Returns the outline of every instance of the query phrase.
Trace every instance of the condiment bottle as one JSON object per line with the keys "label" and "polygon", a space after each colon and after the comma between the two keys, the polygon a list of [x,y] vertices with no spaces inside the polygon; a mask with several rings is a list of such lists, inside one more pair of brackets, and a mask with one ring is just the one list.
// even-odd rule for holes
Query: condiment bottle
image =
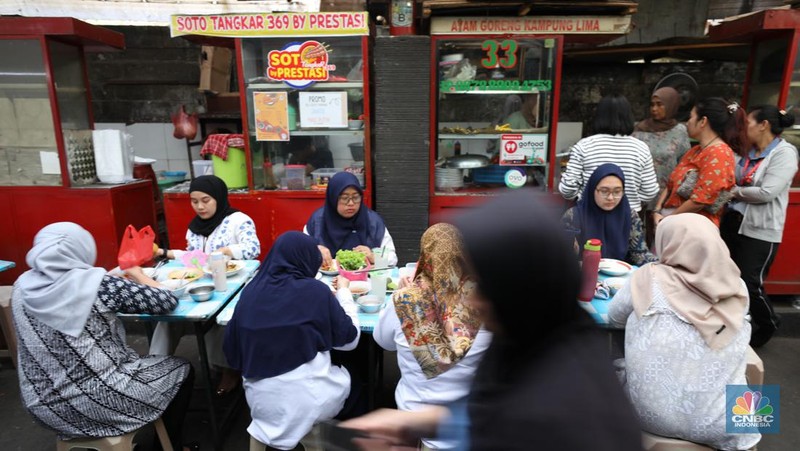
{"label": "condiment bottle", "polygon": [[210,266],[213,278],[215,292],[223,292],[227,290],[227,284],[226,263],[224,254],[220,252],[212,252],[210,256]]}
{"label": "condiment bottle", "polygon": [[582,278],[581,287],[578,298],[580,301],[589,302],[593,299],[595,293],[598,276],[598,272],[601,256],[601,248],[602,242],[598,239],[589,239],[584,246],[582,257]]}
{"label": "condiment bottle", "polygon": [[274,173],[272,163],[268,161],[263,163],[264,173],[264,184],[266,189],[277,189],[277,184]]}
{"label": "condiment bottle", "polygon": [[462,150],[460,141],[455,141],[454,148],[454,155],[461,155]]}

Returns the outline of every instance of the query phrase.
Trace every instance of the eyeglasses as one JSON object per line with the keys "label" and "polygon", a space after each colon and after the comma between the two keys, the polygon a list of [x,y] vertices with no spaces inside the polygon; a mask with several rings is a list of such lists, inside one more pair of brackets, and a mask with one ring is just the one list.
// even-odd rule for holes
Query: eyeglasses
{"label": "eyeglasses", "polygon": [[624,191],[620,189],[621,190],[611,190],[607,188],[599,188],[595,190],[601,197],[608,198],[610,197],[614,199],[620,199],[624,195]]}
{"label": "eyeglasses", "polygon": [[343,196],[339,196],[338,201],[341,204],[345,205],[351,203],[356,204],[360,204],[362,197],[361,195],[346,196],[342,195]]}

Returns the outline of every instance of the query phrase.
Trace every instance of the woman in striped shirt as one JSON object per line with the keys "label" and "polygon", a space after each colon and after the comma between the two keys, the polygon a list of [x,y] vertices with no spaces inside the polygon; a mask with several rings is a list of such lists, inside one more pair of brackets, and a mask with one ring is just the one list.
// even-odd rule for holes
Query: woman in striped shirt
{"label": "woman in striped shirt", "polygon": [[602,164],[611,163],[620,167],[625,175],[625,193],[633,211],[640,212],[643,203],[653,199],[658,195],[659,189],[651,153],[647,145],[641,141],[631,136],[634,126],[634,121],[629,102],[622,95],[610,95],[603,98],[598,105],[593,124],[594,135],[581,139],[571,149],[568,164],[559,184],[559,192],[567,199],[574,199],[582,192],[592,173]]}

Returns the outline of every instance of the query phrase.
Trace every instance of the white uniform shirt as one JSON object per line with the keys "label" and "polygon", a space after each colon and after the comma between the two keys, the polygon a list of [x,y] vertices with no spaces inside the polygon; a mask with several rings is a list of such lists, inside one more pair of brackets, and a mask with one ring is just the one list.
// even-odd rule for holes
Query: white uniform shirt
{"label": "white uniform shirt", "polygon": [[[465,397],[469,392],[475,372],[486,350],[491,342],[492,334],[484,329],[480,329],[467,355],[447,371],[431,379],[426,377],[410,349],[395,310],[390,302],[381,312],[373,334],[375,341],[383,348],[390,351],[397,351],[397,358],[401,376],[395,392],[395,398],[398,409],[408,411],[419,410],[430,404],[446,404]],[[454,447],[455,443],[432,440],[422,440],[428,446],[435,449],[446,449]]]}

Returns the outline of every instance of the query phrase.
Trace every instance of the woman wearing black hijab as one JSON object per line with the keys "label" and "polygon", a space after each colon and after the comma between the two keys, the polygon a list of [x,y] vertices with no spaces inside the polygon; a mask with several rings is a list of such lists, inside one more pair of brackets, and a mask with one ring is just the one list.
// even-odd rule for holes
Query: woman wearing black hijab
{"label": "woman wearing black hijab", "polygon": [[187,246],[185,251],[181,250],[159,250],[159,254],[165,255],[171,259],[178,259],[187,251],[200,250],[207,254],[217,251],[237,260],[246,259],[257,259],[260,254],[260,244],[253,220],[247,215],[231,207],[228,202],[228,190],[224,181],[213,175],[205,175],[197,177],[191,181],[189,192],[192,207],[197,215],[190,221],[186,236]]}
{"label": "woman wearing black hijab", "polygon": [[[190,184],[189,193],[192,207],[196,214],[190,223],[186,234],[187,250],[158,250],[159,254],[172,259],[180,259],[185,252],[199,250],[205,253],[220,252],[233,259],[257,259],[260,254],[260,244],[253,220],[247,215],[231,207],[228,202],[228,190],[224,180],[211,174],[194,178]],[[216,393],[221,396],[235,389],[239,382],[241,375],[229,368],[221,351],[223,328],[215,327],[208,334],[209,359],[214,366],[222,369],[222,379],[219,384]],[[161,355],[172,355],[179,340],[184,333],[181,323],[162,323],[157,324],[151,343],[150,354]]]}
{"label": "woman wearing black hijab", "polygon": [[[457,222],[465,243],[466,266],[474,272],[478,287],[473,302],[494,338],[479,367],[464,409],[455,407],[447,414],[438,406],[416,418],[405,416],[405,412],[380,411],[344,424],[382,438],[402,441],[415,433],[431,433],[430,423],[445,422],[439,426],[451,426],[450,434],[463,440],[458,449],[485,450],[585,450],[616,451],[641,450],[641,433],[637,419],[614,373],[606,343],[591,319],[577,303],[580,273],[572,248],[571,238],[563,232],[555,208],[549,211],[545,200],[528,191],[518,191],[472,210]],[[469,421],[460,421],[465,415]]]}
{"label": "woman wearing black hijab", "polygon": [[356,177],[351,173],[339,172],[330,179],[326,192],[325,205],[313,213],[304,229],[305,233],[315,238],[323,257],[323,266],[329,266],[332,258],[338,250],[353,250],[365,254],[370,263],[374,263],[373,248],[381,248],[384,257],[390,267],[398,263],[393,240],[381,217],[374,211],[365,206],[363,202],[363,191]]}

